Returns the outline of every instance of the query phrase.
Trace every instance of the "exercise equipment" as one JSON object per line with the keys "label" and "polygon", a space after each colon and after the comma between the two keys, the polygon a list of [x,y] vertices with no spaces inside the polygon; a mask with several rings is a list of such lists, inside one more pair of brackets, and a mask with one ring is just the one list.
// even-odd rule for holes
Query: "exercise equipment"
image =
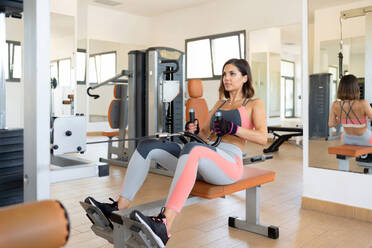
{"label": "exercise equipment", "polygon": [[6,45],[6,17],[21,18],[23,9],[23,1],[11,1],[8,0],[0,2],[0,207],[19,203],[23,202],[23,173],[24,169],[23,152],[24,141],[23,140],[23,129],[17,128],[8,129],[6,123],[6,91],[5,68],[5,63],[9,63],[5,59],[4,53],[7,53]]}
{"label": "exercise equipment", "polygon": [[0,247],[25,248],[58,248],[63,246],[67,243],[70,233],[70,223],[67,212],[63,205],[60,202],[51,200],[47,200],[43,201],[22,204],[1,208],[0,209]]}
{"label": "exercise equipment", "polygon": [[[274,136],[274,142],[267,148],[262,151],[265,153],[269,153],[276,152],[278,151],[280,146],[286,141],[290,142],[289,139],[293,137],[299,136],[303,136],[303,128],[295,127],[286,127],[268,126],[268,133],[272,133]],[[293,143],[297,146],[300,146],[295,143]]]}
{"label": "exercise equipment", "polygon": [[[142,51],[135,50],[128,53],[129,65],[127,70],[123,70],[116,76],[101,83],[94,87],[89,87],[87,93],[93,97],[97,97],[93,93],[94,90],[113,81],[118,86],[114,88],[114,100],[111,102],[108,115],[111,128],[120,129],[116,132],[103,132],[102,135],[107,137],[112,140],[115,137],[120,140],[116,146],[113,145],[114,141],[109,143],[108,152],[108,158],[100,158],[100,161],[113,165],[126,166],[139,141],[138,138],[164,132],[173,133],[183,131],[183,126],[185,122],[183,97],[184,93],[184,53],[175,49],[160,47],[146,49]],[[162,169],[161,165],[153,164],[150,170],[160,174],[171,175],[168,171]],[[176,136],[171,139],[177,142],[181,142]],[[123,81],[121,77],[128,77]],[[125,130],[128,125],[128,132]]]}
{"label": "exercise equipment", "polygon": [[109,176],[109,165],[106,163],[98,162],[94,162],[84,159],[67,155],[69,153],[84,153],[86,150],[86,125],[87,121],[85,116],[79,116],[70,116],[52,117],[51,125],[51,164],[53,165],[50,170],[50,182],[54,183],[58,182],[98,176],[98,177]]}
{"label": "exercise equipment", "polygon": [[310,74],[310,79],[309,83],[310,87],[309,104],[309,138],[324,138],[327,140],[335,139],[339,138],[340,134],[340,127],[337,127],[334,135],[333,128],[328,127],[328,120],[332,102],[331,99],[336,96],[336,87],[331,87],[331,74],[329,73]]}
{"label": "exercise equipment", "polygon": [[[235,228],[263,235],[270,238],[277,239],[279,236],[279,228],[275,226],[268,226],[260,223],[260,188],[263,184],[274,181],[275,173],[271,171],[256,168],[244,167],[244,175],[238,182],[228,185],[218,186],[199,181],[196,182],[188,200],[186,201],[185,206],[191,205],[199,202],[205,199],[211,199],[228,195],[242,190],[246,190],[246,220],[235,217],[229,217],[228,222],[229,226]],[[92,224],[91,228],[95,234],[114,244],[114,247],[158,247],[156,242],[142,223],[130,219],[129,215],[134,209],[139,210],[146,215],[154,215],[154,213],[159,212],[160,207],[164,206],[166,199],[161,200],[149,203],[124,210],[116,211],[111,214],[110,219],[107,219],[97,207],[84,202],[80,202]],[[190,133],[185,132],[184,135],[198,141],[198,137]],[[264,159],[272,158],[272,156],[263,155]]]}
{"label": "exercise equipment", "polygon": [[358,157],[366,155],[372,152],[372,147],[368,146],[361,146],[347,145],[343,144],[345,145],[334,146],[332,147],[328,147],[328,154],[335,154],[338,161],[338,164],[339,170],[345,171],[349,171],[350,167],[350,162],[349,160],[354,157],[355,157],[358,162],[357,163],[358,166],[364,167],[364,173],[372,173],[372,163],[367,163],[358,161]]}

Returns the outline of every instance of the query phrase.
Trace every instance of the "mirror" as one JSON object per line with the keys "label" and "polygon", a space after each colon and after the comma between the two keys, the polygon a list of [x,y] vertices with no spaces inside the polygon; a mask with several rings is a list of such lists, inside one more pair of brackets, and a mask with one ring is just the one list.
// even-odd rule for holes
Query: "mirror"
{"label": "mirror", "polygon": [[[145,48],[144,46],[132,44],[124,44],[111,41],[91,39],[89,41],[89,61],[88,70],[89,86],[94,86],[108,79],[113,77],[121,71],[128,69],[128,53],[133,50],[140,50]],[[102,131],[110,129],[108,122],[108,112],[110,104],[114,97],[113,93],[114,83],[109,84],[93,90],[92,93],[100,95],[101,96],[97,99],[88,96],[89,116],[89,123],[93,123],[96,127],[95,130]]]}
{"label": "mirror", "polygon": [[50,50],[51,48],[50,57],[50,77],[56,81],[50,82],[51,88],[51,116],[73,115],[75,112],[74,108],[75,92],[76,86],[74,65],[75,65],[74,59],[75,43],[75,17],[71,16],[54,13],[51,13],[50,20]]}
{"label": "mirror", "polygon": [[[367,167],[362,165],[354,158],[350,158],[348,164],[348,168],[343,167],[343,159],[337,159],[335,154],[328,154],[328,148],[343,145],[342,138],[344,131],[340,125],[329,129],[328,123],[329,115],[332,104],[337,98],[337,91],[340,79],[340,71],[343,75],[352,74],[358,78],[358,82],[361,93],[361,98],[371,102],[365,94],[367,84],[365,84],[366,72],[366,64],[370,59],[366,54],[366,50],[372,43],[366,44],[366,29],[372,29],[372,22],[367,21],[371,16],[367,17],[363,15],[340,19],[341,11],[350,11],[368,6],[361,4],[349,8],[347,4],[335,6],[327,1],[321,3],[314,0],[309,0],[310,11],[309,16],[309,66],[310,64],[309,72],[310,76],[309,81],[309,165],[312,167],[363,173]],[[341,51],[343,56],[342,67],[340,69],[339,53]],[[368,123],[367,128],[371,128]]]}
{"label": "mirror", "polygon": [[[295,127],[302,126],[301,118],[301,99],[300,95],[301,89],[301,57],[300,53],[301,47],[301,25],[298,24],[284,26],[253,31],[249,33],[249,47],[253,81],[257,97],[263,100],[265,104],[268,117],[268,126]],[[300,138],[294,138],[298,145]]]}

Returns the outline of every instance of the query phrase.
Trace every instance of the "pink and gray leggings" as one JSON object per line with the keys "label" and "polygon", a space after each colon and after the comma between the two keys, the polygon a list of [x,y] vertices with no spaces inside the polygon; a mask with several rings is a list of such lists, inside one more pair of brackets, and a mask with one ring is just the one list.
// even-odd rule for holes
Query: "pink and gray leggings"
{"label": "pink and gray leggings", "polygon": [[166,207],[174,210],[180,212],[190,193],[194,185],[196,179],[218,185],[226,185],[231,184],[240,179],[243,173],[242,152],[240,148],[231,144],[221,142],[218,147],[192,142],[183,146],[174,142],[154,140],[145,140],[140,143],[130,159],[122,188],[120,194],[123,197],[132,201],[135,195],[142,185],[149,171],[151,161],[158,163],[169,170],[175,172],[166,203]]}

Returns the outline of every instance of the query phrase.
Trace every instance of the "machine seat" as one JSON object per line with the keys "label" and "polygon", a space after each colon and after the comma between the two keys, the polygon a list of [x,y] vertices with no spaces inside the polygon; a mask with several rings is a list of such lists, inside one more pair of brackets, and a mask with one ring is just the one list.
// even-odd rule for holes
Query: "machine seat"
{"label": "machine seat", "polygon": [[328,147],[328,153],[331,154],[341,155],[345,156],[354,157],[358,157],[367,154],[372,153],[372,147],[366,146],[345,145],[344,145],[338,145],[340,146]]}
{"label": "machine seat", "polygon": [[113,137],[119,136],[119,131],[103,131],[101,134],[101,136],[110,137],[112,138]]}
{"label": "machine seat", "polygon": [[215,185],[211,184],[201,181],[196,181],[193,189],[192,190],[191,195],[209,199],[213,199],[234,193],[243,190],[250,188],[256,187],[263,184],[274,181],[275,177],[275,172],[263,169],[254,168],[250,167],[244,167],[244,173],[241,179],[235,183],[228,185]]}

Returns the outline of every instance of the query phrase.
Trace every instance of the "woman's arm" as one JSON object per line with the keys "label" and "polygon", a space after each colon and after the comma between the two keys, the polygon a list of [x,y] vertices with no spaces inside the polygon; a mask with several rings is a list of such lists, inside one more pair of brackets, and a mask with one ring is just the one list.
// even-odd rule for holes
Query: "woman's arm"
{"label": "woman's arm", "polygon": [[251,116],[251,120],[255,128],[254,130],[243,128],[239,126],[239,127],[236,134],[235,135],[244,139],[251,142],[262,145],[266,145],[267,141],[267,127],[266,112],[264,104],[262,100],[260,99],[255,99],[253,105]]}
{"label": "woman's arm", "polygon": [[372,109],[369,103],[367,102],[369,101],[363,100],[363,105],[366,115],[366,117],[367,115],[369,119],[372,120]]}
{"label": "woman's arm", "polygon": [[335,101],[334,101],[331,108],[329,117],[329,121],[328,123],[329,127],[335,127],[339,125],[339,122],[335,113],[335,106],[337,102]]}

